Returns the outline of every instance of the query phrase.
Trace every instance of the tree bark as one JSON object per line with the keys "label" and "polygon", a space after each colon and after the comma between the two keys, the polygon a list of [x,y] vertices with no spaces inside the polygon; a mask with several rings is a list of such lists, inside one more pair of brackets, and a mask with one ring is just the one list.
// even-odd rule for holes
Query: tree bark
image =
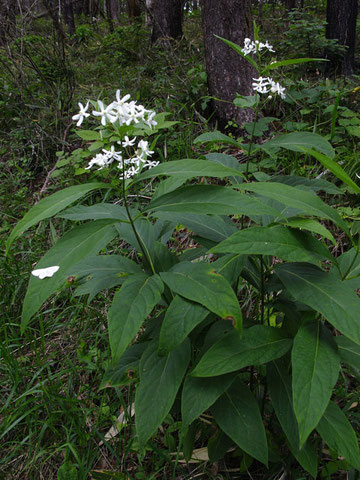
{"label": "tree bark", "polygon": [[118,16],[118,5],[117,0],[105,0],[106,14],[107,21],[109,25],[110,32],[113,33],[114,31],[114,25],[117,26],[119,25]]}
{"label": "tree bark", "polygon": [[67,27],[69,35],[71,35],[71,36],[75,34],[75,24],[74,17],[73,4],[72,0],[64,0],[62,7],[64,21]]}
{"label": "tree bark", "polygon": [[224,0],[220,2],[216,0],[202,0],[202,23],[205,47],[205,56],[209,93],[222,101],[212,101],[216,121],[220,129],[224,128],[229,121],[234,121],[240,126],[245,122],[253,120],[253,111],[249,109],[240,109],[232,103],[236,93],[243,95],[252,95],[252,80],[256,75],[254,68],[243,58],[214,35],[225,38],[239,45],[243,45],[245,38],[252,38],[253,34],[250,4],[250,0]]}
{"label": "tree bark", "polygon": [[326,52],[326,56],[330,61],[328,68],[336,73],[341,73],[346,76],[354,74],[355,59],[354,61],[356,34],[356,22],[358,10],[358,0],[327,0],[327,19],[326,38],[331,39],[336,39],[339,44],[346,47],[345,55],[342,59],[328,51]]}
{"label": "tree bark", "polygon": [[156,42],[166,46],[170,39],[179,39],[182,35],[183,0],[147,0],[146,2],[147,10],[151,20],[152,28],[152,43]]}
{"label": "tree bark", "polygon": [[128,15],[130,19],[132,19],[140,16],[141,14],[141,7],[138,1],[136,0],[128,0]]}
{"label": "tree bark", "polygon": [[287,11],[289,11],[295,8],[296,8],[296,0],[285,0],[285,6]]}

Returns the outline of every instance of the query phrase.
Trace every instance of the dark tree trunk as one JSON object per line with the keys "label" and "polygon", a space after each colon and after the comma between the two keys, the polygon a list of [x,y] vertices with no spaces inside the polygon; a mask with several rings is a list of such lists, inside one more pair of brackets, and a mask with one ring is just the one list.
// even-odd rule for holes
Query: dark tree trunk
{"label": "dark tree trunk", "polygon": [[209,94],[223,101],[212,101],[219,128],[223,129],[229,121],[234,121],[240,126],[244,123],[253,119],[253,111],[248,109],[240,109],[232,103],[236,93],[243,95],[252,95],[252,78],[256,76],[256,72],[250,64],[238,54],[215,36],[215,34],[242,46],[245,38],[253,38],[250,0],[224,0],[220,2],[216,0],[202,0],[202,23],[205,47],[205,56]]}
{"label": "dark tree trunk", "polygon": [[181,37],[182,35],[183,0],[147,0],[147,12],[150,18],[152,29],[152,41],[153,43],[157,42],[165,46],[168,44],[169,39],[177,39]]}
{"label": "dark tree trunk", "polygon": [[128,15],[130,19],[132,19],[140,16],[141,14],[141,8],[140,4],[138,0],[128,0]]}
{"label": "dark tree trunk", "polygon": [[113,33],[114,31],[114,25],[117,26],[119,25],[118,16],[118,5],[117,0],[105,0],[106,13],[106,17],[109,25],[110,32]]}
{"label": "dark tree trunk", "polygon": [[73,2],[72,0],[64,0],[62,5],[63,15],[64,21],[67,27],[68,31],[68,32],[71,36],[75,34],[75,23],[74,19]]}
{"label": "dark tree trunk", "polygon": [[327,0],[327,19],[326,38],[331,39],[336,39],[340,45],[347,47],[343,59],[333,55],[330,51],[326,52],[326,57],[330,60],[329,69],[337,73],[341,73],[347,76],[354,74],[354,62],[356,31],[356,22],[358,10],[358,0]]}
{"label": "dark tree trunk", "polygon": [[296,8],[296,0],[285,0],[285,6],[287,11],[289,11],[295,8]]}

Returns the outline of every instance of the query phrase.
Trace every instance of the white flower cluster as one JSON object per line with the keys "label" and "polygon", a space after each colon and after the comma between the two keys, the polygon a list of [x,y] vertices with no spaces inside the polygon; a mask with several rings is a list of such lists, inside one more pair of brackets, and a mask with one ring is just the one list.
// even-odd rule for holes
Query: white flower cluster
{"label": "white flower cluster", "polygon": [[[124,141],[117,142],[125,151],[115,151],[113,144],[109,150],[104,149],[93,158],[85,169],[90,169],[94,166],[99,166],[98,170],[108,167],[116,160],[118,163],[118,168],[122,171],[120,178],[128,179],[137,174],[144,168],[153,168],[160,163],[156,161],[152,161],[148,159],[154,152],[149,149],[148,141],[140,140],[135,148],[136,137],[130,140],[128,136],[124,136]],[[101,117],[101,124],[105,126],[107,122],[114,124],[118,122],[120,126],[125,125],[129,126],[133,123],[143,122],[151,128],[157,124],[155,118],[156,112],[154,111],[145,109],[142,105],[138,105],[135,101],[128,102],[130,95],[128,94],[121,99],[120,90],[116,91],[116,101],[112,102],[109,106],[105,106],[102,101],[98,100],[99,109],[92,112],[95,117]],[[90,115],[87,111],[89,105],[89,101],[85,107],[79,102],[80,112],[71,118],[77,122],[77,126],[81,125],[84,119]],[[130,155],[130,150],[132,150],[132,155]]]}
{"label": "white flower cluster", "polygon": [[249,38],[245,38],[244,42],[244,46],[242,50],[242,51],[244,55],[248,55],[252,53],[257,53],[265,48],[269,51],[271,52],[275,52],[272,45],[270,45],[268,41],[264,43],[257,40],[253,41]]}
{"label": "white flower cluster", "polygon": [[[255,91],[262,94],[270,93],[279,95],[284,99],[286,98],[285,91],[285,87],[282,87],[279,83],[274,81],[271,77],[260,77],[258,78],[253,78],[252,88]],[[271,95],[268,96],[271,98]]]}
{"label": "white flower cluster", "polygon": [[[95,110],[91,113],[96,117],[101,117],[101,123],[104,127],[108,121],[113,124],[118,121],[120,126],[125,124],[128,125],[142,121],[150,127],[157,125],[157,123],[154,119],[156,114],[154,111],[145,109],[145,107],[141,105],[137,105],[136,101],[128,102],[130,95],[128,94],[121,98],[120,90],[117,90],[116,95],[116,100],[106,107],[101,100],[98,100],[98,104],[99,110]],[[80,109],[79,113],[73,116],[72,119],[77,122],[76,126],[80,127],[84,119],[91,115],[87,112],[89,105],[88,101],[85,108],[82,103],[78,104]]]}
{"label": "white flower cluster", "polygon": [[[123,152],[119,151],[115,151],[115,147],[112,145],[110,150],[102,149],[103,153],[99,153],[92,159],[90,161],[88,165],[85,169],[90,169],[95,165],[99,166],[99,170],[112,164],[114,160],[118,162],[118,168],[122,171],[120,178],[128,179],[137,174],[144,168],[152,168],[158,165],[159,161],[152,161],[148,159],[154,152],[149,149],[148,141],[140,140],[138,143],[133,155],[128,158],[123,158]],[[124,147],[132,147],[135,145],[136,137],[131,140],[125,135],[125,142],[118,141],[117,143]]]}

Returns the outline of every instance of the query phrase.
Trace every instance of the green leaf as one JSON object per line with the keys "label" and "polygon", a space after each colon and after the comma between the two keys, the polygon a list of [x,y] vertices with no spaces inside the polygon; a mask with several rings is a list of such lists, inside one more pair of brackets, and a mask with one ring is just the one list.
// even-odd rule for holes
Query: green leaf
{"label": "green leaf", "polygon": [[275,62],[273,62],[266,67],[265,68],[262,73],[264,74],[265,73],[270,70],[276,69],[283,66],[294,65],[310,62],[328,61],[327,59],[315,58],[299,58],[297,59],[291,59]]}
{"label": "green leaf", "polygon": [[39,222],[56,214],[86,194],[94,190],[102,188],[110,188],[110,185],[102,183],[92,183],[90,184],[78,185],[67,188],[55,193],[52,195],[41,200],[28,211],[23,218],[19,221],[14,229],[11,233],[6,243],[6,253],[7,253],[13,241],[21,235],[25,231]]}
{"label": "green leaf", "polygon": [[243,450],[250,455],[266,465],[268,461],[268,449],[265,431],[258,405],[254,397],[248,388],[240,381],[236,380],[224,395],[222,395],[211,409],[214,415],[215,420],[223,431]]}
{"label": "green leaf", "polygon": [[339,179],[344,183],[351,187],[356,193],[360,193],[360,188],[350,177],[343,169],[339,164],[327,156],[309,148],[303,148],[302,150],[306,153],[312,156],[318,160],[325,168],[329,170]]}
{"label": "green leaf", "polygon": [[295,132],[291,133],[278,136],[266,142],[263,146],[265,150],[269,148],[285,148],[285,149],[297,152],[303,152],[303,149],[314,149],[331,158],[335,158],[335,152],[330,143],[321,136],[317,134],[309,132]]}
{"label": "green leaf", "polygon": [[[286,225],[293,228],[297,228],[301,230],[308,230],[330,240],[336,246],[336,242],[332,234],[322,224],[315,220],[311,219],[304,218],[300,218],[294,217],[296,218],[292,218],[286,219]],[[333,257],[332,261],[336,260]]]}
{"label": "green leaf", "polygon": [[122,255],[96,255],[94,256],[90,256],[73,266],[70,270],[72,275],[82,276],[86,275],[97,276],[119,275],[119,276],[131,274],[142,273],[140,266],[132,260]]}
{"label": "green leaf", "polygon": [[[90,206],[78,205],[70,208],[58,215],[59,218],[63,218],[74,221],[88,220],[90,219],[94,220],[101,219],[116,219],[120,221],[129,222],[125,207],[118,205],[105,203],[101,203]],[[135,209],[130,209],[134,217],[139,212]]]}
{"label": "green leaf", "polygon": [[129,278],[115,295],[108,316],[110,344],[113,362],[117,362],[135,336],[138,332],[143,322],[160,300],[163,289],[163,284],[158,275],[148,276],[144,274],[138,274]]}
{"label": "green leaf", "polygon": [[360,324],[358,316],[360,309],[360,300],[354,291],[344,282],[312,265],[304,264],[289,263],[275,266],[275,272],[285,287],[296,300],[303,303],[322,314],[334,327],[358,344],[360,344]]}
{"label": "green leaf", "polygon": [[236,330],[230,331],[227,335],[212,346],[205,354],[190,375],[197,377],[209,377],[219,375],[238,370],[251,365],[258,365],[266,363],[282,356],[291,348],[292,340],[284,337],[281,329],[260,325],[256,325],[244,330],[242,338]]}
{"label": "green leaf", "polygon": [[41,279],[31,276],[28,289],[24,300],[21,324],[21,330],[23,333],[31,318],[39,309],[46,300],[54,293],[65,285],[67,277],[71,275],[74,265],[78,263],[87,257],[95,254],[109,243],[116,235],[116,231],[114,227],[114,221],[108,220],[101,220],[84,224],[69,231],[45,254],[36,266],[36,269],[45,268],[56,265],[60,267],[58,271],[50,278]]}
{"label": "green leaf", "polygon": [[[140,217],[134,222],[136,228],[137,234],[148,253],[151,256],[153,249],[155,245],[155,232],[154,227],[150,221],[146,218]],[[131,224],[127,223],[118,223],[116,226],[117,231],[118,231],[121,238],[122,238],[133,247],[141,254],[142,250],[135,235]]]}
{"label": "green leaf", "polygon": [[360,371],[360,346],[348,338],[343,336],[334,337],[338,347],[338,351],[342,362],[343,362],[355,369],[355,370]]}
{"label": "green leaf", "polygon": [[237,175],[237,176],[242,175],[239,171],[208,160],[204,160],[184,159],[185,160],[180,160],[163,163],[142,173],[133,180],[136,182],[162,175],[171,176],[179,176],[188,179],[196,177],[211,177],[222,178]]}
{"label": "green leaf", "polygon": [[195,139],[193,143],[196,144],[212,143],[212,142],[229,144],[235,146],[239,149],[239,143],[234,139],[215,130],[215,131],[202,134]]}
{"label": "green leaf", "polygon": [[236,225],[234,225],[228,217],[224,217],[211,215],[203,215],[188,213],[177,213],[157,212],[155,216],[163,220],[171,220],[177,225],[184,225],[200,237],[217,242],[224,240],[237,230]]}
{"label": "green leaf", "polygon": [[181,186],[187,181],[187,177],[170,177],[165,180],[163,180],[159,183],[152,196],[152,200],[163,195],[167,193],[169,193],[175,190]]}
{"label": "green leaf", "polygon": [[237,94],[236,97],[233,102],[235,106],[242,108],[252,108],[256,106],[259,102],[259,95],[242,96],[242,95]]}
{"label": "green leaf", "polygon": [[91,280],[89,280],[84,284],[80,285],[75,292],[76,295],[90,294],[89,303],[99,291],[118,285],[124,281],[128,275],[134,274],[142,272],[140,266],[133,261],[121,255],[99,255],[97,256],[89,257],[73,267],[70,274],[81,277],[86,276],[91,276]]}
{"label": "green leaf", "polygon": [[360,250],[356,248],[352,248],[346,252],[342,254],[337,258],[341,273],[341,277],[345,277],[346,281],[350,280],[354,280],[354,284],[356,290],[360,288]]}
{"label": "green leaf", "polygon": [[77,130],[76,133],[78,136],[84,140],[93,141],[101,140],[101,136],[99,132],[91,130]]}
{"label": "green leaf", "polygon": [[193,329],[206,318],[209,313],[207,309],[196,303],[193,303],[177,295],[176,295],[170,304],[167,310],[161,327],[159,339],[159,354],[162,355],[168,353],[184,341],[184,340]]}
{"label": "green leaf", "polygon": [[298,209],[305,214],[331,220],[349,234],[349,231],[346,223],[337,212],[337,211],[326,204],[317,196],[310,192],[293,187],[285,184],[274,182],[255,182],[239,185],[236,188],[240,190],[252,191],[262,196],[270,198],[280,202],[289,207],[297,208]]}
{"label": "green leaf", "polygon": [[312,262],[327,259],[333,260],[332,256],[326,247],[311,235],[304,232],[296,231],[279,225],[268,227],[252,227],[238,231],[209,251],[213,253],[258,254],[276,256],[285,260],[292,261],[305,261]]}
{"label": "green leaf", "polygon": [[214,262],[212,264],[216,271],[227,279],[231,285],[235,284],[242,272],[247,262],[247,256],[243,255],[233,254],[229,254],[227,255],[223,255]]}
{"label": "green leaf", "polygon": [[308,472],[315,478],[317,474],[317,454],[309,440],[299,451],[299,438],[297,422],[293,408],[293,404],[291,384],[291,378],[288,374],[281,361],[269,362],[266,369],[267,373],[268,386],[272,402],[276,415],[287,438],[292,452],[295,457],[304,469]]}
{"label": "green leaf", "polygon": [[292,384],[294,411],[298,422],[299,434],[299,444],[301,449],[309,435],[316,426],[324,413],[329,402],[333,389],[338,377],[340,365],[340,361],[335,342],[328,330],[318,321],[303,323],[296,334],[292,351]]}
{"label": "green leaf", "polygon": [[222,318],[230,319],[240,331],[242,327],[242,315],[237,298],[228,281],[223,277],[215,272],[211,264],[194,264],[190,262],[181,262],[170,271],[161,273],[160,275],[163,281],[176,293],[186,298],[202,305]]}
{"label": "green leaf", "polygon": [[318,432],[330,448],[335,450],[338,454],[340,456],[344,457],[356,470],[360,471],[360,455],[358,442],[356,434],[342,410],[333,402],[331,400],[326,410],[317,427]]}
{"label": "green leaf", "polygon": [[182,392],[182,402],[181,406],[182,416],[182,420],[185,427],[189,425],[205,411],[212,406],[217,399],[228,389],[234,380],[234,376],[230,374],[211,378],[196,378],[188,375],[185,380]]}
{"label": "green leaf", "polygon": [[150,202],[144,211],[159,211],[202,214],[223,215],[263,215],[267,214],[277,217],[281,216],[280,212],[274,208],[268,206],[261,200],[249,195],[239,193],[231,188],[211,185],[196,185],[194,186],[187,186],[170,193],[164,195]]}
{"label": "green leaf", "polygon": [[237,53],[245,59],[259,72],[259,69],[257,64],[250,55],[245,55],[242,51],[242,47],[230,41],[219,36],[215,35],[215,37],[216,37],[222,41],[231,48]]}
{"label": "green leaf", "polygon": [[118,362],[111,364],[106,371],[103,377],[99,388],[100,390],[105,388],[112,387],[125,386],[137,379],[135,372],[138,370],[140,358],[148,346],[148,342],[147,342],[133,344],[127,349],[121,357]]}
{"label": "green leaf", "polygon": [[209,461],[212,463],[222,459],[230,448],[233,446],[234,442],[222,431],[219,429],[215,436],[211,437],[208,442],[207,446],[208,450]]}
{"label": "green leaf", "polygon": [[135,400],[136,429],[140,444],[145,445],[149,438],[154,434],[165,418],[172,406],[186,370],[190,359],[190,343],[188,339],[166,356],[162,357],[158,356],[157,351],[158,347],[155,342],[150,345],[143,355],[140,362],[140,383],[136,389]]}
{"label": "green leaf", "polygon": [[322,191],[331,194],[342,194],[342,190],[332,183],[323,179],[311,178],[300,177],[295,175],[276,175],[271,177],[269,181],[274,182],[286,184],[292,187],[300,188],[304,190],[306,188],[315,192]]}

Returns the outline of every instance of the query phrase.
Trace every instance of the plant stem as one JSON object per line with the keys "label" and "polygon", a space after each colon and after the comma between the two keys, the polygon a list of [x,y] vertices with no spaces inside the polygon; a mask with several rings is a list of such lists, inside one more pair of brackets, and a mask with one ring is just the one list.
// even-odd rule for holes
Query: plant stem
{"label": "plant stem", "polygon": [[261,293],[260,291],[261,299],[261,304],[260,308],[261,316],[261,323],[264,324],[264,299],[265,295],[264,288],[264,266],[263,257],[261,254],[260,259],[260,265],[261,285]]}
{"label": "plant stem", "polygon": [[125,185],[125,178],[124,171],[123,169],[122,182],[122,186],[124,203],[128,218],[137,241],[143,254],[145,262],[146,262],[154,275],[156,272],[149,252],[145,244],[144,244],[137,231],[133,220],[131,216],[131,215],[127,201]]}
{"label": "plant stem", "polygon": [[248,150],[246,166],[245,174],[245,178],[248,182],[249,165],[254,141],[254,135],[259,113],[259,102],[256,106],[255,111],[255,115],[253,123],[253,126],[250,138],[249,148]]}

